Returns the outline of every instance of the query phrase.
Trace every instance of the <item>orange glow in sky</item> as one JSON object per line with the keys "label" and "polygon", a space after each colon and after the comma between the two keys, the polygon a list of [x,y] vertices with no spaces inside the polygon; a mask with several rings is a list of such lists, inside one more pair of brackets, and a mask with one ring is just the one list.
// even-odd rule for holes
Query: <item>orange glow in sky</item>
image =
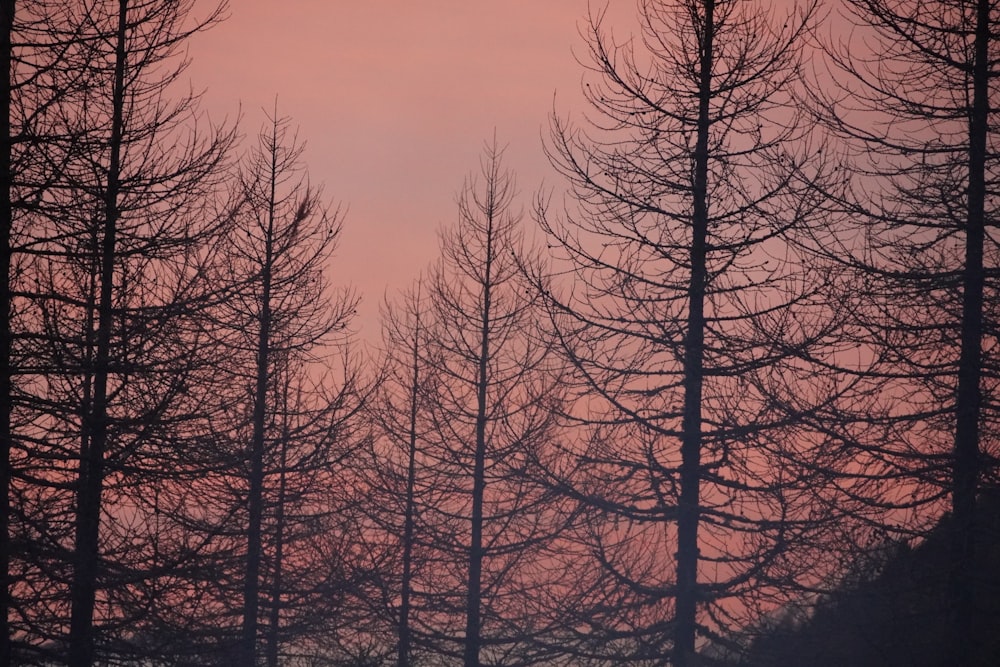
{"label": "orange glow in sky", "polygon": [[[560,114],[581,114],[580,80],[585,72],[573,55],[587,55],[577,27],[587,14],[587,0],[287,0],[230,0],[229,19],[193,39],[189,53],[193,61],[188,73],[194,88],[205,90],[202,107],[215,120],[243,112],[242,133],[253,138],[277,95],[279,115],[290,116],[306,143],[305,159],[313,183],[323,183],[327,197],[348,207],[343,236],[329,274],[335,284],[352,283],[365,298],[357,324],[363,339],[378,340],[378,306],[385,294],[407,286],[436,255],[438,228],[456,220],[455,197],[467,173],[477,170],[483,143],[496,131],[499,142],[508,144],[506,164],[515,171],[525,210],[542,182],[557,185],[540,146],[554,102]],[[635,10],[632,1],[617,3],[629,14]]]}

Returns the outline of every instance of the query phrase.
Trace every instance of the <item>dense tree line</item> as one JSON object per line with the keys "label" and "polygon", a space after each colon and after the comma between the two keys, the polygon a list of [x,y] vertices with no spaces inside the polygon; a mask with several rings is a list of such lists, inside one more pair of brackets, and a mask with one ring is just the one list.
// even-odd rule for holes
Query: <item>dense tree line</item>
{"label": "dense tree line", "polygon": [[[356,294],[325,279],[345,217],[303,169],[301,141],[275,106],[253,141],[231,124],[208,124],[184,80],[186,40],[223,18],[226,6],[189,0],[6,0],[0,12],[1,114],[0,427],[1,665],[580,665],[821,664],[889,664],[995,664],[996,533],[997,293],[995,91],[1000,10],[989,1],[813,0],[770,6],[750,0],[637,0],[638,32],[623,39],[598,7],[582,22],[585,114],[553,113],[544,149],[565,191],[523,196],[495,136],[458,192],[455,224],[441,229],[439,260],[383,311],[383,342],[364,360],[351,343]],[[836,654],[822,636],[841,636]],[[846,20],[852,32],[826,34]]]}

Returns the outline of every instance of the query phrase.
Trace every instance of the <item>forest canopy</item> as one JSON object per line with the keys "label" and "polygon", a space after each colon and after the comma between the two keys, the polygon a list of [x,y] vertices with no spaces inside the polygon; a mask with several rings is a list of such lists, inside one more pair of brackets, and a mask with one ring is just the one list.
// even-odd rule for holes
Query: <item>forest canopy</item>
{"label": "forest canopy", "polygon": [[436,260],[381,305],[381,337],[357,335],[358,290],[332,278],[349,213],[349,194],[311,178],[305,143],[277,97],[257,129],[243,118],[214,122],[188,79],[189,44],[240,8],[206,0],[8,0],[0,7],[0,186],[0,302],[0,577],[0,665],[569,666],[994,665],[999,661],[997,594],[1000,250],[997,235],[1000,8],[988,0],[798,0],[636,0],[628,31],[597,2],[578,20],[582,110],[554,105],[538,148],[550,167],[551,184],[520,182],[500,129],[487,136],[466,175],[456,174],[453,222],[440,227]]}

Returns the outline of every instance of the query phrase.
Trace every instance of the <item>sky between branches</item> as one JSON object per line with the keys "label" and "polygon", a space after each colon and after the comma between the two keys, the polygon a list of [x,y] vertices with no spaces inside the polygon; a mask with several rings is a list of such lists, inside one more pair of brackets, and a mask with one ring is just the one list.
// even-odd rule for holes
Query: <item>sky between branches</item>
{"label": "sky between branches", "polygon": [[[580,91],[586,72],[576,58],[587,56],[587,47],[578,30],[589,9],[608,9],[606,24],[621,43],[635,31],[636,0],[305,0],[230,0],[227,20],[192,39],[188,74],[194,89],[205,91],[201,107],[215,121],[242,115],[242,133],[252,138],[277,100],[279,115],[290,117],[306,144],[304,159],[313,182],[324,186],[327,199],[348,209],[341,243],[328,272],[334,285],[352,284],[364,297],[355,327],[366,341],[379,337],[379,303],[408,285],[437,254],[437,231],[457,218],[455,198],[466,175],[477,170],[484,142],[496,132],[499,143],[508,145],[504,163],[516,173],[521,202],[527,209],[539,188],[556,189],[561,185],[541,150],[552,110],[579,121],[586,110]],[[839,40],[846,26],[836,9],[827,13],[822,32]],[[792,0],[771,0],[780,14],[795,4]],[[208,12],[213,2],[206,0],[198,9]]]}
{"label": "sky between branches", "polygon": [[[540,146],[554,101],[561,113],[581,111],[580,83],[583,70],[573,57],[586,51],[576,28],[587,12],[587,0],[427,0],[417,3],[406,0],[231,0],[227,20],[195,38],[189,52],[193,61],[188,73],[194,88],[204,90],[203,107],[214,121],[243,112],[243,134],[253,136],[277,95],[279,114],[290,116],[307,144],[305,158],[312,181],[324,184],[327,196],[349,207],[342,242],[329,272],[334,283],[352,282],[365,296],[357,324],[364,340],[378,337],[378,307],[384,293],[404,287],[436,256],[437,229],[456,220],[455,197],[467,173],[476,169],[483,144],[496,131],[499,142],[509,144],[505,161],[517,174],[522,201],[526,206],[541,183],[556,184]],[[633,0],[614,0],[612,12],[628,21],[634,12]]]}

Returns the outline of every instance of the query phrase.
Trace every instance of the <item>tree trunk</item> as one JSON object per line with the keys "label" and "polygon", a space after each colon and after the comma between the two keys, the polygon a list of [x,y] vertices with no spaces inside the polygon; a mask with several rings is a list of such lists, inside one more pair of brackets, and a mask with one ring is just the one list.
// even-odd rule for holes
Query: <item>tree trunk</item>
{"label": "tree trunk", "polygon": [[419,294],[418,290],[415,314],[416,319],[413,337],[412,364],[412,381],[410,389],[409,437],[403,539],[401,594],[398,631],[398,648],[397,667],[409,667],[411,651],[410,607],[411,603],[413,542],[415,529],[415,496],[417,437],[417,424],[419,389],[419,361],[421,329],[420,325]]}
{"label": "tree trunk", "polygon": [[266,663],[268,667],[278,667],[282,595],[282,570],[284,551],[285,507],[287,488],[286,470],[290,435],[288,425],[288,389],[287,380],[283,393],[283,422],[279,463],[279,475],[275,514],[275,536],[272,593],[268,632]]}
{"label": "tree trunk", "polygon": [[[263,486],[264,471],[263,464],[265,425],[270,349],[270,318],[271,278],[273,246],[273,215],[273,209],[270,213],[265,243],[265,258],[261,276],[262,288],[260,306],[258,344],[256,356],[256,384],[255,388],[249,474],[247,547],[246,568],[244,583],[244,611],[240,651],[242,658],[241,665],[251,667],[255,664],[260,586],[259,582],[262,546]],[[272,199],[273,203],[274,174],[272,170]]]}
{"label": "tree trunk", "polygon": [[464,667],[479,667],[479,656],[481,645],[481,596],[483,552],[483,510],[486,481],[485,477],[487,404],[488,370],[490,350],[489,341],[491,318],[491,282],[494,208],[492,200],[488,207],[490,218],[487,222],[487,239],[482,301],[480,350],[477,374],[477,404],[472,498],[471,531],[467,599],[466,609],[467,617],[464,658]]}
{"label": "tree trunk", "polygon": [[956,429],[953,459],[952,492],[953,513],[952,532],[952,638],[951,655],[955,665],[961,667],[972,664],[974,653],[972,626],[975,614],[972,572],[975,560],[976,501],[980,461],[979,428],[982,396],[981,377],[983,323],[984,265],[983,251],[985,231],[984,218],[986,189],[985,174],[989,111],[989,79],[990,1],[978,0],[976,7],[975,51],[972,77],[973,91],[972,110],[969,120],[968,193],[961,331],[961,348],[958,372],[956,414]]}
{"label": "tree trunk", "polygon": [[98,306],[98,327],[93,372],[93,392],[90,408],[83,420],[83,446],[79,465],[71,601],[69,667],[91,667],[95,654],[93,622],[100,555],[99,534],[105,461],[108,433],[108,389],[115,268],[122,143],[124,125],[123,114],[125,95],[127,0],[120,0],[116,36],[109,166],[103,210],[104,219],[100,248],[100,290]]}
{"label": "tree trunk", "polygon": [[701,405],[702,400],[705,321],[704,313],[708,224],[708,149],[714,38],[714,0],[705,1],[704,33],[701,46],[700,63],[699,110],[695,151],[692,233],[690,256],[691,269],[688,291],[688,313],[683,365],[684,403],[682,430],[680,481],[681,490],[678,509],[677,591],[675,615],[674,662],[675,667],[687,667],[692,664],[695,648],[698,593],[697,572],[699,558],[698,539],[701,471],[702,424]]}

